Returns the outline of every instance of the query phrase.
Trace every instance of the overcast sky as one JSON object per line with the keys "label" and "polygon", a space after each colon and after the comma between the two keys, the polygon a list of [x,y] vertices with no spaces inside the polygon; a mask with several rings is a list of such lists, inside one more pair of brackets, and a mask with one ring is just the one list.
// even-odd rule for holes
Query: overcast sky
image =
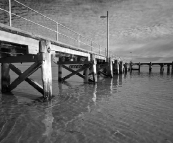
{"label": "overcast sky", "polygon": [[[116,55],[126,59],[135,61],[139,62],[148,61],[156,62],[159,61],[163,61],[168,62],[173,61],[173,0],[36,0],[30,0],[29,5],[49,16],[55,19],[76,31],[88,37],[90,37],[101,44],[103,48],[106,47],[106,19],[101,19],[100,16],[102,15],[106,15],[106,12],[109,11],[110,33],[110,51]],[[22,1],[29,2],[24,0]]]}

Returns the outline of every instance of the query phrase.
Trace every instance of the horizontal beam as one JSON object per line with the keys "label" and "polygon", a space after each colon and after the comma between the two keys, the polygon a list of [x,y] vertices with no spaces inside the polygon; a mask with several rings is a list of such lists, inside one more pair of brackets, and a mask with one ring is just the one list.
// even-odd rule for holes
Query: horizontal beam
{"label": "horizontal beam", "polygon": [[86,61],[67,61],[63,62],[61,61],[57,61],[57,64],[64,64],[62,65],[69,64],[88,64],[92,62]]}
{"label": "horizontal beam", "polygon": [[[163,65],[161,64],[166,65],[172,65],[172,63],[151,63],[153,65]],[[132,65],[140,65],[138,64],[143,65],[150,65],[150,63],[136,63],[132,63]]]}
{"label": "horizontal beam", "polygon": [[22,55],[20,56],[14,56],[8,57],[0,58],[0,63],[14,63],[29,62],[38,62],[43,60],[43,57],[40,55]]}

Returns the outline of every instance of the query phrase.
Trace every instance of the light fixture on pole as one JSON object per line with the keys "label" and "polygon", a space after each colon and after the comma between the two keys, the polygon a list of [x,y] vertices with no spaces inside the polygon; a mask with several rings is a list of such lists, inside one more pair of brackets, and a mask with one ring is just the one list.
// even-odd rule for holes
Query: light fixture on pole
{"label": "light fixture on pole", "polygon": [[100,18],[107,18],[107,61],[109,57],[109,19],[108,12],[107,10],[107,15],[105,16],[100,16]]}

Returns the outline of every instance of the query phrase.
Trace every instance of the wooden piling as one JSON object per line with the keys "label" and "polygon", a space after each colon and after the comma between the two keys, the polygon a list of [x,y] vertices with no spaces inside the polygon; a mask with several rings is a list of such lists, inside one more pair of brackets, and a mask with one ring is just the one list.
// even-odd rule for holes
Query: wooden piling
{"label": "wooden piling", "polygon": [[133,66],[132,62],[130,62],[129,67],[130,74],[132,71],[132,66]]}
{"label": "wooden piling", "polygon": [[41,67],[42,77],[43,87],[44,93],[43,98],[46,100],[50,100],[52,97],[52,75],[51,60],[51,45],[50,41],[47,41],[44,40],[40,41],[39,47],[39,51],[40,53],[43,57],[42,65]]}
{"label": "wooden piling", "polygon": [[119,64],[118,60],[115,60],[114,63],[114,67],[113,65],[114,69],[114,74],[117,75],[119,74]]}
{"label": "wooden piling", "polygon": [[[84,71],[85,78],[84,81],[86,84],[89,80],[89,68],[86,68]],[[87,60],[88,62],[88,59]]]}
{"label": "wooden piling", "polygon": [[1,91],[2,93],[6,93],[10,92],[9,88],[10,84],[10,76],[9,71],[10,73],[9,63],[2,63],[1,66]]}
{"label": "wooden piling", "polygon": [[170,72],[170,66],[171,65],[167,64],[167,74],[171,73]]}
{"label": "wooden piling", "polygon": [[139,73],[140,71],[141,65],[139,61],[138,68]]}
{"label": "wooden piling", "polygon": [[149,73],[153,72],[152,71],[152,63],[150,61],[149,66]]}
{"label": "wooden piling", "polygon": [[171,74],[173,74],[173,60],[171,66],[172,66],[171,70]]}
{"label": "wooden piling", "polygon": [[113,64],[111,56],[108,61],[107,72],[107,76],[113,78]]}
{"label": "wooden piling", "polygon": [[92,69],[93,81],[96,82],[97,82],[97,73],[96,68],[97,62],[95,57],[93,53],[91,56],[92,63],[93,61]]}
{"label": "wooden piling", "polygon": [[119,66],[119,74],[122,74],[123,72],[123,61],[120,61]]}
{"label": "wooden piling", "polygon": [[160,64],[160,73],[163,73],[164,71],[164,64],[162,64],[164,63]]}
{"label": "wooden piling", "polygon": [[125,63],[124,66],[124,70],[125,74],[126,74],[128,70],[127,69],[127,63]]}
{"label": "wooden piling", "polygon": [[[58,64],[58,81],[61,82],[62,80],[62,65],[60,64]],[[59,58],[59,62],[63,61],[62,60],[60,56]]]}

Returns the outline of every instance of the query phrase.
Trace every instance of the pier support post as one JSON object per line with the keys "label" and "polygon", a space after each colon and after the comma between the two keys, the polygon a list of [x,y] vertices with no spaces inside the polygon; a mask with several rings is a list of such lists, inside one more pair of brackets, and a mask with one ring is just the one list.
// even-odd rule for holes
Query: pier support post
{"label": "pier support post", "polygon": [[171,69],[171,74],[173,74],[173,60],[171,66],[172,66]]}
{"label": "pier support post", "polygon": [[170,72],[170,66],[171,65],[167,64],[167,74],[171,73]]}
{"label": "pier support post", "polygon": [[120,61],[119,66],[119,74],[123,74],[123,61]]}
{"label": "pier support post", "polygon": [[10,84],[10,76],[9,71],[10,73],[9,63],[2,63],[1,66],[1,91],[2,93],[6,93],[10,92],[9,88]]}
{"label": "pier support post", "polygon": [[141,66],[140,61],[138,65],[139,66],[138,70],[140,73]]}
{"label": "pier support post", "polygon": [[114,71],[115,75],[118,75],[119,73],[119,65],[118,60],[115,60],[114,63]]}
{"label": "pier support post", "polygon": [[164,71],[164,64],[162,64],[164,63],[160,64],[160,73],[163,73]]}
{"label": "pier support post", "polygon": [[132,71],[132,66],[133,66],[132,62],[130,62],[129,67],[130,74]]}
{"label": "pier support post", "polygon": [[153,72],[152,71],[152,63],[150,61],[149,66],[149,73]]}
{"label": "pier support post", "polygon": [[[85,78],[84,81],[86,83],[88,83],[89,79],[89,68],[86,68],[84,71]],[[87,60],[88,62],[88,59]]]}
{"label": "pier support post", "polygon": [[[58,81],[61,82],[62,80],[62,65],[60,64],[58,64]],[[59,62],[63,61],[62,60],[62,59],[63,58],[59,57]]]}
{"label": "pier support post", "polygon": [[128,70],[127,69],[127,63],[125,63],[124,66],[124,70],[125,74],[126,74]]}
{"label": "pier support post", "polygon": [[97,73],[96,68],[97,62],[95,57],[93,53],[91,56],[92,63],[93,61],[92,69],[93,81],[96,82],[97,82]]}
{"label": "pier support post", "polygon": [[40,54],[44,57],[43,58],[41,69],[42,77],[43,86],[44,94],[43,96],[44,100],[50,100],[52,97],[52,75],[51,60],[51,43],[48,41],[42,40],[41,42],[40,40],[39,50]]}
{"label": "pier support post", "polygon": [[113,67],[112,58],[110,57],[108,61],[107,74],[109,77],[113,78]]}

